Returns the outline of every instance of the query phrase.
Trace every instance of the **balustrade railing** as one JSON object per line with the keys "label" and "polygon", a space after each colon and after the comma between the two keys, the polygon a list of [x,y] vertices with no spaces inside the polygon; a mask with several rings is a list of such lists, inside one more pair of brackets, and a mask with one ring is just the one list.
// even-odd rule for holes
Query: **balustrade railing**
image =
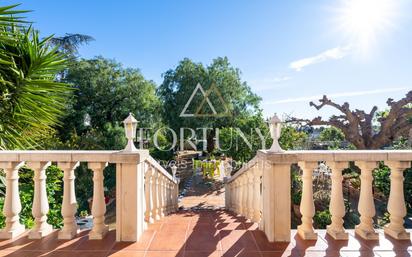
{"label": "balustrade railing", "polygon": [[116,164],[116,236],[118,241],[137,241],[148,223],[152,223],[177,209],[178,184],[176,180],[160,165],[149,155],[147,150],[137,150],[132,152],[116,151],[0,151],[0,169],[3,169],[6,175],[6,192],[3,213],[6,218],[6,225],[0,232],[0,238],[14,238],[25,232],[25,227],[19,221],[19,214],[22,208],[19,195],[18,170],[25,165],[34,171],[33,183],[34,189],[32,212],[34,219],[34,225],[27,236],[32,239],[42,238],[54,231],[51,225],[47,223],[47,216],[49,209],[46,187],[46,170],[52,163],[58,166],[64,173],[63,180],[64,185],[62,206],[63,226],[58,235],[58,239],[71,239],[76,236],[79,231],[76,221],[77,206],[75,190],[75,176],[74,171],[80,162],[85,162],[93,173],[93,199],[91,213],[93,217],[93,226],[89,234],[89,239],[102,239],[108,231],[108,227],[105,222],[106,205],[104,191],[104,169],[109,163]]}
{"label": "balustrade railing", "polygon": [[349,167],[349,162],[353,162],[361,171],[360,179],[361,184],[358,208],[360,215],[360,222],[355,229],[355,233],[366,240],[378,240],[378,235],[374,228],[373,219],[375,215],[375,209],[372,186],[373,177],[372,173],[378,166],[378,162],[383,161],[390,169],[390,192],[387,207],[390,217],[390,223],[384,227],[384,232],[395,239],[410,239],[410,235],[404,228],[404,218],[406,214],[403,171],[411,167],[412,151],[402,150],[387,151],[383,150],[349,151],[291,151],[281,152],[259,151],[257,156],[230,178],[226,179],[226,207],[231,210],[249,219],[259,223],[259,227],[264,231],[270,241],[290,241],[291,217],[290,211],[291,205],[291,180],[290,173],[292,164],[297,164],[302,171],[302,195],[300,209],[302,215],[301,222],[297,230],[300,237],[307,240],[316,239],[317,235],[313,225],[313,218],[315,211],[313,196],[313,172],[320,162],[325,163],[331,170],[331,194],[330,203],[331,223],[327,228],[327,233],[334,239],[344,240],[349,238],[343,226],[343,218],[345,214],[344,200],[342,186],[342,171]]}

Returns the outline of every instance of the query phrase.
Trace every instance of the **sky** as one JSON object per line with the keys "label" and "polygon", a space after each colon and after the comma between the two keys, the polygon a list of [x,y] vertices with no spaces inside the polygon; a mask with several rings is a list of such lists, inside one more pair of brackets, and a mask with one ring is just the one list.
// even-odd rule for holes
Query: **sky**
{"label": "sky", "polygon": [[[96,40],[80,48],[80,57],[89,58],[100,55],[121,62],[126,67],[139,68],[145,77],[160,84],[164,72],[175,67],[185,57],[207,65],[216,57],[227,56],[232,65],[242,70],[242,80],[247,82],[255,93],[262,97],[262,109],[266,117],[274,113],[306,118],[321,116],[325,118],[336,113],[331,107],[318,111],[309,105],[309,101],[315,101],[325,94],[338,103],[349,102],[353,109],[363,109],[368,111],[375,105],[384,110],[387,98],[400,99],[412,88],[412,29],[412,0],[313,0],[309,1],[283,0],[260,1],[232,0],[221,1],[217,0],[142,1],[122,0],[115,1],[97,0],[79,1],[25,0],[19,9],[33,10],[27,17],[44,36],[52,34],[59,36],[69,33],[79,33],[93,36]],[[17,2],[8,0],[1,3],[12,4]]]}

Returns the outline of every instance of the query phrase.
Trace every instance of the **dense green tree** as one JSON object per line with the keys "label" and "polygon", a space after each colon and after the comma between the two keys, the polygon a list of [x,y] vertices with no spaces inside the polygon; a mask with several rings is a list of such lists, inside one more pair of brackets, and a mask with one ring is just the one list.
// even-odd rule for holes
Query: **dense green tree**
{"label": "dense green tree", "polygon": [[[181,61],[175,69],[168,70],[164,75],[164,79],[157,92],[163,104],[163,117],[166,124],[176,131],[183,127],[195,129],[198,128],[214,128],[207,131],[207,148],[210,153],[214,148],[213,139],[216,133],[215,128],[236,127],[237,121],[256,115],[260,115],[259,105],[260,97],[253,93],[247,83],[241,80],[241,73],[239,69],[233,67],[226,57],[214,59],[210,65],[206,66],[200,63],[196,63],[187,58]],[[200,91],[196,91],[192,101],[187,105],[186,114],[196,114],[192,117],[182,117],[180,116],[195,89],[198,84],[202,86],[209,100],[211,105],[206,101],[204,96]],[[215,114],[211,107],[215,108]],[[198,131],[199,135],[203,132]]]}
{"label": "dense green tree", "polygon": [[238,119],[235,125],[237,127],[226,127],[219,129],[219,133],[215,136],[218,138],[219,145],[218,143],[219,152],[231,157],[235,160],[244,162],[253,158],[258,150],[270,148],[272,142],[267,123],[263,119],[261,114],[257,114],[252,116]]}
{"label": "dense green tree", "polygon": [[345,136],[343,132],[339,129],[332,126],[328,127],[327,127],[322,130],[319,136],[319,140],[323,142],[327,142],[328,144],[328,149],[338,149],[341,147],[341,143],[345,140]]}
{"label": "dense green tree", "polygon": [[151,81],[145,79],[138,69],[126,69],[122,67],[120,63],[102,57],[98,57],[93,59],[77,61],[75,65],[72,65],[68,71],[65,81],[75,89],[69,105],[67,114],[62,121],[66,125],[59,129],[60,135],[64,142],[69,142],[74,138],[78,138],[77,145],[76,142],[71,142],[70,148],[93,149],[119,149],[124,147],[124,141],[117,139],[122,133],[120,127],[122,122],[127,116],[129,112],[133,113],[139,121],[139,127],[151,127],[159,121],[159,112],[160,104],[155,94],[155,84]]}

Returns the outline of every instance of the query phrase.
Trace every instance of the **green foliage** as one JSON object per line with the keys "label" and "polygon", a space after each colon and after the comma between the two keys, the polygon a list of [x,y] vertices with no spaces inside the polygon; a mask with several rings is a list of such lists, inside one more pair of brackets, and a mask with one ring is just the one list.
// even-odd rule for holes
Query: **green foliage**
{"label": "green foliage", "polygon": [[[164,79],[157,92],[163,104],[163,110],[162,114],[165,122],[171,128],[176,131],[183,127],[196,129],[197,128],[225,128],[238,126],[242,119],[247,119],[255,115],[259,115],[259,107],[260,97],[253,93],[248,85],[240,79],[240,70],[231,66],[228,59],[219,57],[213,60],[209,66],[205,66],[200,63],[195,63],[187,58],[181,61],[175,69],[168,70],[164,75]],[[222,114],[226,113],[226,107],[230,115],[217,117],[211,116],[180,117],[180,114],[189,100],[199,82],[205,91],[215,86],[218,91],[212,91],[208,98],[218,114]],[[200,105],[204,97],[198,90],[187,109],[187,113],[209,114],[212,113],[208,104]],[[214,149],[213,141],[216,131],[212,129],[207,131],[208,151],[212,152]]]}
{"label": "green foliage", "polygon": [[155,94],[155,84],[151,81],[146,80],[137,69],[124,69],[121,64],[98,56],[96,59],[76,61],[68,70],[64,81],[71,85],[75,90],[70,102],[67,114],[63,120],[65,126],[59,129],[59,134],[63,142],[66,142],[68,148],[77,149],[122,149],[126,142],[122,130],[121,122],[128,116],[129,112],[133,113],[139,121],[139,127],[145,127],[152,128],[158,123],[160,115],[159,111],[160,103]]}
{"label": "green foliage", "polygon": [[299,169],[296,165],[292,166],[291,179],[292,177],[291,186],[292,184],[291,191],[293,205],[294,204],[300,205],[302,194],[302,190],[303,182],[301,177],[298,172],[299,172]]}
{"label": "green foliage", "polygon": [[[47,178],[46,183],[46,188],[49,206],[48,223],[52,225],[56,228],[60,228],[62,225],[63,219],[61,215],[61,207],[63,195],[63,184],[62,180],[63,176],[63,172],[57,167],[52,165],[46,171]],[[32,208],[34,192],[34,184],[33,179],[34,171],[25,167],[24,167],[19,170],[19,190],[22,209],[20,216],[21,221],[26,227],[31,228],[34,224],[34,220],[32,216]],[[4,226],[5,217],[0,213],[0,226]],[[3,209],[4,198],[0,198],[0,208]]]}
{"label": "green foliage", "polygon": [[306,132],[298,131],[295,127],[291,126],[287,126],[289,125],[282,127],[281,135],[279,139],[279,143],[284,150],[290,150],[300,148],[302,148],[304,144],[307,140],[308,138],[308,134],[304,133]]}
{"label": "green foliage", "polygon": [[[272,140],[269,135],[269,130],[267,125],[264,121],[260,113],[249,117],[242,118],[237,121],[236,128],[226,127],[219,130],[219,136],[218,134],[219,143],[218,147],[222,150],[218,152],[231,157],[235,160],[242,161],[247,161],[253,158],[258,150],[262,149],[266,149],[270,147]],[[255,129],[260,129],[260,136],[256,130]]]}
{"label": "green foliage", "polygon": [[313,218],[315,225],[316,228],[319,229],[326,229],[326,226],[330,224],[331,224],[331,215],[328,209],[325,210],[316,212]]}
{"label": "green foliage", "polygon": [[332,150],[333,149],[339,149],[341,146],[341,141],[342,143],[345,139],[345,136],[341,130],[335,127],[331,127],[328,127],[322,130],[319,136],[319,140],[323,142],[329,142],[328,149]]}
{"label": "green foliage", "polygon": [[389,197],[390,189],[390,169],[381,162],[380,162],[378,168],[374,170],[373,175],[373,184],[376,189],[380,192],[387,198]]}
{"label": "green foliage", "polygon": [[1,7],[0,12],[0,108],[0,149],[17,149],[32,148],[37,146],[34,138],[45,130],[51,128],[56,125],[65,108],[66,99],[71,91],[67,85],[55,81],[56,75],[66,67],[66,56],[49,45],[50,36],[40,40],[39,34],[36,30],[16,24],[16,20],[8,16],[17,12],[11,7]]}

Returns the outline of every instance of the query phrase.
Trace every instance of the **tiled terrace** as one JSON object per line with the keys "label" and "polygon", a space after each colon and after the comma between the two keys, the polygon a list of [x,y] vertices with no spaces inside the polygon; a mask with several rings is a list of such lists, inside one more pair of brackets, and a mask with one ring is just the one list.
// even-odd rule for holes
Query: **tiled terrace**
{"label": "tiled terrace", "polygon": [[116,256],[133,257],[144,256],[148,257],[191,256],[195,257],[212,256],[297,256],[412,256],[412,244],[410,240],[394,240],[379,231],[380,237],[379,241],[365,241],[355,236],[352,230],[348,241],[338,241],[331,239],[323,230],[318,230],[319,238],[315,241],[302,241],[293,230],[291,243],[269,243],[263,232],[257,230],[257,224],[249,222],[243,218],[223,210],[214,211],[181,211],[166,217],[160,222],[150,225],[139,242],[135,243],[115,242],[115,231],[110,231],[104,240],[88,240],[87,231],[83,231],[79,236],[72,240],[57,240],[56,232],[41,240],[28,240],[26,234],[12,241],[8,240],[0,241],[0,256],[55,256],[64,257],[68,256],[85,257]]}

